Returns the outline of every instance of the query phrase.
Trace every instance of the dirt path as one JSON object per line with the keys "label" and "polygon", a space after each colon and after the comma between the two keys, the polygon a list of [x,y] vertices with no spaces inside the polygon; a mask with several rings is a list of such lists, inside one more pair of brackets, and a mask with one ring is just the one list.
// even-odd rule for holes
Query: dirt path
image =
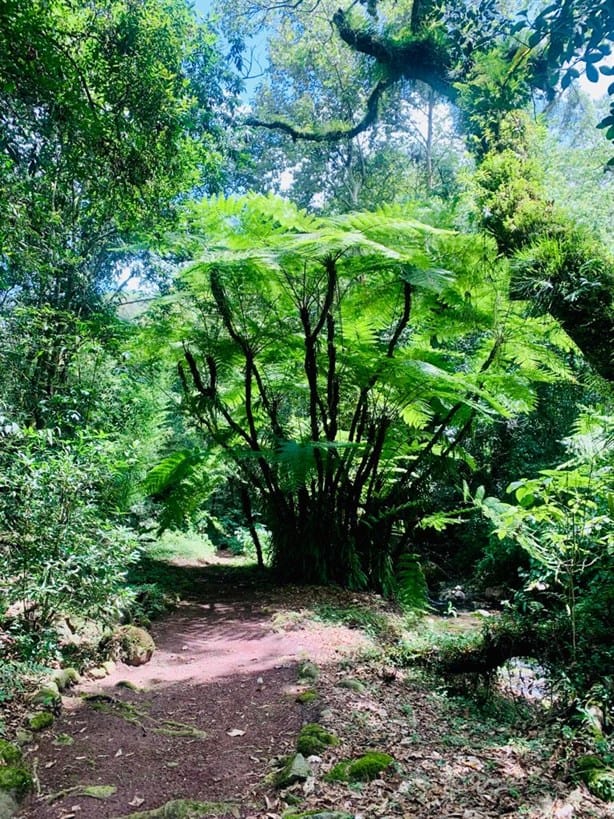
{"label": "dirt path", "polygon": [[[88,681],[64,700],[63,714],[28,753],[39,779],[39,792],[21,809],[20,819],[114,819],[159,808],[172,800],[187,799],[216,804],[188,813],[189,819],[280,819],[292,804],[300,811],[341,811],[355,819],[497,819],[502,816],[535,819],[584,819],[614,815],[611,808],[565,778],[568,768],[554,726],[526,720],[515,710],[489,718],[472,709],[469,700],[457,702],[415,672],[388,668],[370,639],[358,629],[327,625],[313,618],[314,607],[363,607],[365,612],[383,604],[374,598],[354,600],[351,595],[330,590],[263,587],[259,579],[214,568],[194,569],[187,566],[169,580],[184,592],[176,610],[152,629],[158,647],[151,662],[137,669],[120,665],[104,681]],[[312,775],[281,792],[264,783],[274,758],[292,752],[302,724],[317,720],[338,737],[338,744],[311,759]],[[395,763],[374,781],[352,784],[326,781],[326,775],[339,760],[356,758],[370,749],[388,753]],[[318,665],[315,702],[298,703],[298,666],[307,659]],[[156,819],[178,819],[185,814],[155,812]],[[84,786],[108,787],[108,791],[83,793]]]}
{"label": "dirt path", "polygon": [[[151,629],[157,648],[151,661],[138,669],[121,664],[104,680],[86,682],[64,700],[63,714],[29,753],[35,763],[41,791],[18,815],[24,819],[105,819],[157,807],[172,799],[187,798],[205,802],[233,802],[229,816],[262,816],[258,808],[251,805],[274,756],[289,752],[309,709],[297,702],[297,665],[306,658],[324,666],[371,644],[360,632],[341,626],[329,626],[286,615],[289,592],[259,591],[234,583],[231,577],[199,573],[200,583],[172,614]],[[105,800],[79,794],[79,786],[113,786],[117,790]]]}

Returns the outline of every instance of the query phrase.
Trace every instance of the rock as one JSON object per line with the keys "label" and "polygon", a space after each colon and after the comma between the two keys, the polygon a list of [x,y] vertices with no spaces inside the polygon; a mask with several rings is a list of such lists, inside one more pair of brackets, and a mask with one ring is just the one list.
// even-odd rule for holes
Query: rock
{"label": "rock", "polygon": [[114,785],[86,785],[78,790],[75,795],[88,797],[102,800],[107,799],[114,795],[117,791],[117,787]]}
{"label": "rock", "polygon": [[61,697],[59,689],[55,682],[49,682],[38,690],[32,697],[32,704],[40,706],[55,713],[61,709]]}
{"label": "rock", "polygon": [[26,745],[30,743],[34,740],[34,736],[32,732],[24,729],[18,729],[15,734],[15,742],[19,745]]}
{"label": "rock", "polygon": [[69,667],[67,668],[57,669],[53,674],[51,679],[55,684],[60,692],[63,691],[71,685],[80,683],[80,674],[73,668]]}
{"label": "rock", "polygon": [[283,819],[354,819],[354,815],[343,812],[333,811],[311,811],[303,813],[292,813],[283,815]]}
{"label": "rock", "polygon": [[155,809],[134,813],[120,817],[118,819],[205,819],[209,817],[224,816],[230,815],[239,818],[240,812],[238,806],[232,803],[214,802],[201,802],[184,799],[178,799],[169,802]]}
{"label": "rock", "polygon": [[440,599],[445,602],[458,603],[463,603],[466,601],[467,597],[466,593],[460,585],[456,585],[455,587],[443,589],[440,595]]}
{"label": "rock", "polygon": [[11,819],[16,813],[18,809],[18,804],[11,794],[5,791],[0,790],[0,819]]}
{"label": "rock", "polygon": [[113,660],[109,660],[105,662],[103,662],[101,667],[105,670],[108,675],[109,675],[114,672],[116,668],[116,664]]}
{"label": "rock", "polygon": [[274,784],[278,788],[286,788],[297,782],[304,782],[312,775],[311,767],[301,752],[296,754],[290,757],[282,770],[276,775]]}
{"label": "rock", "polygon": [[493,586],[487,587],[483,590],[483,596],[485,600],[495,603],[501,603],[505,600],[509,600],[512,594],[508,589],[502,586]]}
{"label": "rock", "polygon": [[98,667],[94,667],[87,670],[87,676],[96,680],[103,679],[109,674],[104,666],[100,666]]}
{"label": "rock", "polygon": [[115,685],[116,688],[122,688],[138,692],[142,690],[136,684],[129,680],[119,680]]}
{"label": "rock", "polygon": [[89,619],[72,615],[56,622],[55,627],[58,634],[61,647],[70,647],[78,649],[88,649],[95,650],[99,645],[105,636],[105,629],[100,623]]}
{"label": "rock", "polygon": [[43,711],[28,716],[28,725],[31,730],[36,732],[41,731],[50,726],[54,720],[54,715],[47,711]]}
{"label": "rock", "polygon": [[128,665],[135,666],[139,666],[149,662],[155,649],[155,644],[150,634],[144,629],[140,627],[131,625],[120,626],[115,632],[114,639],[118,644],[120,651],[120,658]]}
{"label": "rock", "polygon": [[349,677],[345,677],[339,681],[338,686],[354,691],[358,693],[364,693],[366,690],[366,686],[360,680],[353,678]]}

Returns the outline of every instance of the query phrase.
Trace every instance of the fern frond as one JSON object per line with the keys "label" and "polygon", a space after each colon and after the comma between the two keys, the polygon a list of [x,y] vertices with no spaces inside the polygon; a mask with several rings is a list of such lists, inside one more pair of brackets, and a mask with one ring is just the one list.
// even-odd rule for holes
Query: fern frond
{"label": "fern frond", "polygon": [[188,474],[192,470],[197,459],[193,450],[184,449],[172,453],[150,469],[143,482],[145,491],[152,496],[160,495],[179,484]]}
{"label": "fern frond", "polygon": [[403,608],[414,612],[423,613],[428,610],[428,589],[423,570],[417,555],[413,554],[403,554],[398,561],[396,574],[397,590],[397,599]]}

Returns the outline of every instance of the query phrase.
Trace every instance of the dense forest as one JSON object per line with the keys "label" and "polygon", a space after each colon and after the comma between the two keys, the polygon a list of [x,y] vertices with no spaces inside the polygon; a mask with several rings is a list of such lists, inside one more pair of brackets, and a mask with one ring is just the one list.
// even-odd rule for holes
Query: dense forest
{"label": "dense forest", "polygon": [[609,0],[521,4],[484,0],[361,0],[357,3],[244,0],[197,8],[182,0],[6,0],[0,4],[0,706],[12,703],[32,674],[62,661],[61,621],[68,616],[116,623],[162,598],[146,571],[149,546],[164,533],[182,531],[218,548],[252,555],[260,571],[277,582],[375,592],[414,615],[453,607],[440,596],[447,584],[506,604],[477,642],[439,652],[438,670],[489,675],[511,657],[534,657],[557,683],[560,710],[568,724],[591,735],[604,766],[612,763],[614,568],[614,242],[614,84],[612,8]]}

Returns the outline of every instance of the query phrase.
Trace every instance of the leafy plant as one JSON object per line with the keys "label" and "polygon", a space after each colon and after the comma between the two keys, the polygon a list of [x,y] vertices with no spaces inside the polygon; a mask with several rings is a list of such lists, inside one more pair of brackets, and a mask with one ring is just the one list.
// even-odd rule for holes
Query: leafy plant
{"label": "leafy plant", "polygon": [[474,503],[491,522],[496,536],[513,540],[524,549],[531,559],[531,567],[523,593],[516,597],[516,611],[530,621],[535,620],[540,630],[558,628],[560,644],[551,647],[550,657],[572,684],[584,692],[601,677],[612,661],[611,642],[608,637],[609,624],[614,613],[614,596],[611,591],[612,560],[614,553],[614,524],[612,486],[611,482],[614,448],[612,415],[581,415],[573,435],[566,442],[573,457],[556,469],[542,470],[537,478],[520,480],[510,484],[508,491],[515,496],[516,504],[505,503],[496,498],[485,497],[483,487],[475,492]]}
{"label": "leafy plant", "polygon": [[10,445],[10,459],[3,459],[1,477],[0,508],[0,560],[3,597],[16,612],[10,632],[17,655],[35,659],[37,654],[54,652],[55,642],[51,635],[54,619],[60,613],[74,613],[104,616],[120,609],[125,571],[138,554],[132,534],[122,526],[110,520],[114,478],[119,453],[104,438],[82,439],[70,443],[50,440],[49,436],[24,430],[21,437]]}
{"label": "leafy plant", "polygon": [[462,447],[477,415],[486,418],[526,411],[533,405],[532,383],[563,376],[566,368],[539,338],[558,343],[554,324],[533,323],[506,301],[506,267],[497,265],[483,239],[464,237],[415,221],[395,210],[322,219],[309,216],[280,199],[252,197],[204,202],[188,211],[189,251],[202,258],[181,275],[175,294],[165,299],[149,332],[157,335],[156,356],[162,346],[176,357],[183,389],[184,408],[209,447],[217,447],[240,476],[249,503],[270,530],[272,567],[285,579],[394,590],[392,563],[410,541],[412,529],[421,520],[422,496],[436,472],[456,462],[470,469],[472,460]]}
{"label": "leafy plant", "polygon": [[428,590],[423,570],[417,555],[405,554],[399,558],[396,575],[397,587],[397,597],[402,606],[407,609],[422,612],[426,611],[428,607]]}

